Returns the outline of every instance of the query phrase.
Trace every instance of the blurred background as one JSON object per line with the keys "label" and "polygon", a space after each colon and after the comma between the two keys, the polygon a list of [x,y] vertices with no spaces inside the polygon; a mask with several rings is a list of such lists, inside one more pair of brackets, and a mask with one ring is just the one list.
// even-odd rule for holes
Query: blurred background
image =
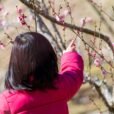
{"label": "blurred background", "polygon": [[[21,25],[18,19],[18,15],[16,6],[17,6],[22,9],[27,17],[27,23],[31,26],[31,30],[34,31],[35,29],[35,21],[31,12],[29,8],[28,8],[18,0],[1,0],[0,3],[0,41],[5,45],[1,45],[0,52],[0,91],[1,93],[4,89],[4,80],[5,74],[7,70],[12,44],[10,43],[10,39],[15,39],[16,35],[20,33],[28,31],[28,28]],[[114,21],[111,20],[109,16],[110,16],[114,18],[114,0],[94,0],[100,7],[100,8],[97,9],[89,1],[85,0],[68,0],[71,8],[72,13],[73,23],[78,26],[81,26],[81,20],[85,18],[89,18],[90,19],[90,23],[89,23],[84,27],[90,29],[94,31],[99,31],[104,34],[109,36],[110,39],[113,43],[114,41],[113,35],[114,31],[114,27],[113,25]],[[69,110],[70,114],[99,114],[100,110],[103,114],[108,114],[107,108],[102,101],[102,99],[95,90],[95,88],[87,83],[83,84],[78,94],[76,94],[68,104],[69,104]],[[65,44],[67,46],[70,40],[76,36],[75,34],[66,29],[65,33],[64,31],[63,33],[63,27],[57,25],[57,26]],[[83,57],[85,61],[85,71],[88,71],[88,63],[86,60],[88,59],[87,54],[84,50],[84,46],[82,42],[79,40],[77,40],[77,49],[79,52]],[[106,43],[103,43],[102,50],[106,58],[112,59],[112,53]],[[56,4],[54,8],[57,12],[61,3],[64,8],[64,0],[55,0]],[[90,72],[96,75],[99,74],[99,76],[102,80],[102,77],[99,69],[94,66]],[[48,27],[51,31],[54,36],[56,36],[56,34],[54,31],[52,26],[49,21],[43,18],[45,21]],[[92,36],[85,34],[83,34],[86,41],[89,42]],[[103,10],[108,14],[103,13],[103,15],[101,15],[100,11],[99,13],[101,7],[102,7],[102,11]],[[69,17],[65,19],[66,22],[70,22],[70,18]],[[106,68],[109,69],[108,65],[105,65]],[[44,2],[48,3],[48,1],[47,0]],[[38,32],[40,32],[40,29],[38,29]],[[45,33],[43,34],[45,35],[49,38]],[[55,47],[54,45],[53,43],[53,47]],[[96,42],[98,42],[97,39]],[[90,98],[95,98],[93,99]]]}

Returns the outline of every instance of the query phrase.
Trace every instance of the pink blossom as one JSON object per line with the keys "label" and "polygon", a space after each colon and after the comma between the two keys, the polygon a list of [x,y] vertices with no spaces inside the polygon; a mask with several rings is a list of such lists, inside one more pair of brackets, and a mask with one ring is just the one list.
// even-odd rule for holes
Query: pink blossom
{"label": "pink blossom", "polygon": [[80,25],[83,26],[85,25],[85,19],[87,18],[81,18],[80,21]]}
{"label": "pink blossom", "polygon": [[86,23],[92,23],[93,21],[94,20],[90,17],[87,17],[86,19]]}
{"label": "pink blossom", "polygon": [[0,11],[2,11],[4,7],[2,6],[4,5],[0,4]]}
{"label": "pink blossom", "polygon": [[25,20],[26,16],[24,14],[20,16],[19,17],[20,22],[22,25],[26,25],[26,21]]}
{"label": "pink blossom", "polygon": [[66,16],[62,15],[60,17],[59,15],[60,21],[60,22],[64,22],[65,17]]}
{"label": "pink blossom", "polygon": [[18,14],[19,14],[19,18],[18,16],[17,21],[21,23],[21,25],[27,25],[25,19],[27,16],[25,16],[22,9],[20,8],[17,7],[19,6],[16,6]]}
{"label": "pink blossom", "polygon": [[29,18],[30,21],[35,20],[35,16],[34,15],[30,15]]}
{"label": "pink blossom", "polygon": [[56,15],[55,17],[58,22],[64,22],[65,17],[62,15],[60,16]]}
{"label": "pink blossom", "polygon": [[94,61],[94,64],[97,66],[95,67],[99,67],[101,64],[101,60],[98,58],[97,57]]}
{"label": "pink blossom", "polygon": [[16,6],[17,10],[18,13],[21,14],[23,13],[23,9],[22,8],[18,8],[18,6]]}
{"label": "pink blossom", "polygon": [[6,25],[6,21],[4,20],[0,20],[0,27],[4,27]]}
{"label": "pink blossom", "polygon": [[96,53],[94,52],[91,53],[92,57],[96,58],[94,57],[96,57]]}
{"label": "pink blossom", "polygon": [[102,73],[104,76],[107,75],[108,72],[104,69],[102,69]]}
{"label": "pink blossom", "polygon": [[17,18],[17,22],[20,23],[20,20],[18,16]]}
{"label": "pink blossom", "polygon": [[85,24],[88,24],[93,22],[93,19],[90,17],[84,17],[86,18],[81,18],[80,20],[80,24],[81,26],[85,26]]}
{"label": "pink blossom", "polygon": [[1,41],[0,43],[0,49],[4,49],[5,47],[5,46]]}
{"label": "pink blossom", "polygon": [[64,22],[65,16],[63,15],[60,16],[56,15],[55,18],[58,22]]}
{"label": "pink blossom", "polygon": [[65,18],[69,13],[69,11],[67,9],[63,11],[64,12],[59,15],[56,15],[55,18],[58,22],[64,22]]}
{"label": "pink blossom", "polygon": [[114,43],[112,43],[112,44],[114,48]]}
{"label": "pink blossom", "polygon": [[59,22],[60,21],[60,17],[57,15],[56,14],[55,19]]}
{"label": "pink blossom", "polygon": [[26,15],[25,17],[21,15],[22,16],[17,17],[17,22],[21,23],[21,25],[26,25],[26,20],[25,22]]}
{"label": "pink blossom", "polygon": [[18,13],[20,14],[24,11],[22,9],[18,9]]}
{"label": "pink blossom", "polygon": [[65,17],[69,14],[69,10],[67,8],[66,11],[65,9],[61,15],[63,15]]}

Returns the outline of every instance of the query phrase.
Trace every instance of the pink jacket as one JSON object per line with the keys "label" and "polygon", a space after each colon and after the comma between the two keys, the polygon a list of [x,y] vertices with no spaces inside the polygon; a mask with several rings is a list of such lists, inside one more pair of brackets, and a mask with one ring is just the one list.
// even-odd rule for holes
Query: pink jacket
{"label": "pink jacket", "polygon": [[58,74],[59,76],[58,81],[57,79],[56,84],[58,88],[57,90],[49,90],[45,92],[38,91],[14,91],[10,92],[7,90],[4,91],[0,96],[0,114],[68,114],[68,110],[67,103],[68,100],[73,97],[73,96],[79,89],[83,81],[83,61],[81,56],[76,52],[67,52],[65,53],[64,53],[61,59],[60,73]]}

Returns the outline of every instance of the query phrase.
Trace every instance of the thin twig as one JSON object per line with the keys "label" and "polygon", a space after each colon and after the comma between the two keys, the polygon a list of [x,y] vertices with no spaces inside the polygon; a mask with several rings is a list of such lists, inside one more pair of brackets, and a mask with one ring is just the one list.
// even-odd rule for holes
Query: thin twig
{"label": "thin twig", "polygon": [[[80,31],[81,29],[81,32],[85,32],[84,33],[92,35],[97,37],[98,38],[99,38],[105,41],[111,49],[114,57],[114,49],[109,37],[110,36],[107,36],[101,33],[85,28],[82,28],[78,26],[71,24],[65,22],[64,24],[60,22],[59,22],[53,17],[49,15],[43,11],[38,9],[38,7],[36,7],[36,10],[35,10],[37,14],[40,14],[41,15],[52,22],[62,26],[66,26],[66,27]],[[20,0],[20,1],[33,10],[33,5],[26,0]]]}

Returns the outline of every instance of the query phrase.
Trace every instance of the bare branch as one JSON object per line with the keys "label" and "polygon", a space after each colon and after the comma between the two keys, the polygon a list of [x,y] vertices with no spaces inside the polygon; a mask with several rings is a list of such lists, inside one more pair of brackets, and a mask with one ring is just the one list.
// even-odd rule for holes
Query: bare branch
{"label": "bare branch", "polygon": [[[111,49],[113,53],[114,56],[114,49],[111,42],[109,37],[101,33],[95,31],[89,30],[91,29],[84,28],[71,24],[65,22],[64,24],[60,22],[59,22],[53,17],[46,13],[42,10],[37,7],[37,5],[35,5],[36,9],[35,7],[36,11],[36,13],[39,14],[45,18],[51,21],[52,22],[62,26],[65,26],[70,29],[74,29],[80,31],[80,32],[84,32],[84,33],[92,35],[97,37],[98,38],[99,38],[105,41]],[[31,9],[33,10],[34,8],[33,4],[31,2],[33,1],[29,0],[19,0]]]}
{"label": "bare branch", "polygon": [[85,77],[85,82],[87,82],[92,85],[95,85],[93,86],[97,89],[96,90],[98,93],[102,98],[104,103],[108,108],[111,112],[112,111],[114,110],[114,106],[112,98],[113,98],[112,93],[112,91],[109,91],[109,88],[107,84],[101,80],[98,79],[98,77],[94,77],[94,79],[91,79],[91,76],[90,76],[86,74]]}
{"label": "bare branch", "polygon": [[47,26],[44,22],[42,18],[38,15],[37,14],[38,22],[40,27],[39,27],[41,31],[42,32],[48,34],[50,36],[52,37],[50,38],[54,39],[51,41],[55,42],[55,43],[57,46],[60,52],[62,52],[62,50],[60,46],[50,31]]}
{"label": "bare branch", "polygon": [[95,11],[99,16],[104,24],[109,30],[110,33],[113,34],[114,34],[114,32],[112,28],[109,24],[108,22],[100,11],[101,10],[97,8],[99,7],[97,7],[93,4],[91,4],[93,3],[89,0],[86,1],[92,6]]}
{"label": "bare branch", "polygon": [[[55,25],[56,24],[50,21],[53,27],[53,28],[57,35],[60,41],[60,45],[61,44],[63,49],[65,49],[66,48],[64,43],[62,39],[62,37],[58,29],[57,30],[57,26]],[[42,3],[45,9],[45,12],[49,13],[48,10],[48,9],[44,1],[45,0],[42,0]]]}

